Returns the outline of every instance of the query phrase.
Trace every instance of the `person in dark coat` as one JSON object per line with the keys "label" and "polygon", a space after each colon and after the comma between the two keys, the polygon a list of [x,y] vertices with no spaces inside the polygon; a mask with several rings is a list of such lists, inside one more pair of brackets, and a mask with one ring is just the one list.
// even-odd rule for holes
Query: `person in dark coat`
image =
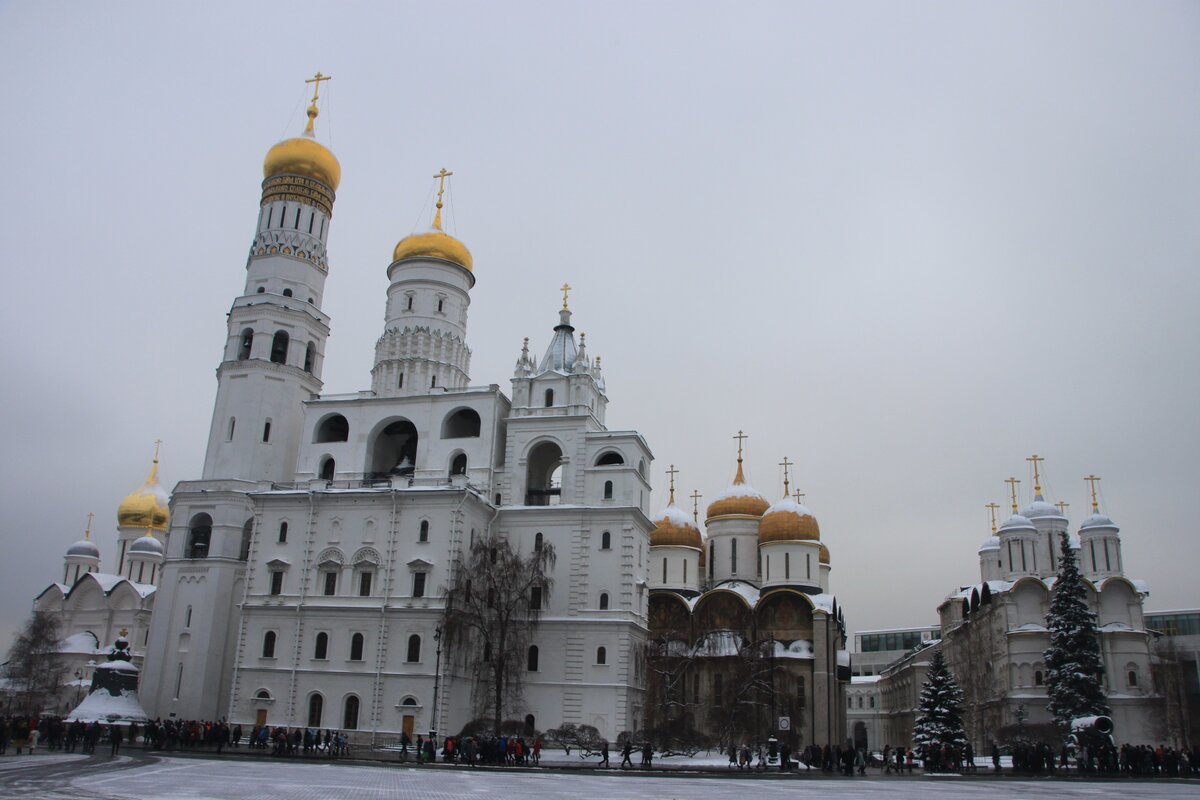
{"label": "person in dark coat", "polygon": [[122,729],[117,725],[109,725],[109,735],[111,746],[111,757],[117,756],[124,737]]}
{"label": "person in dark coat", "polygon": [[623,770],[627,764],[631,769],[633,766],[631,759],[632,743],[630,739],[626,739],[622,749],[622,761],[620,766]]}

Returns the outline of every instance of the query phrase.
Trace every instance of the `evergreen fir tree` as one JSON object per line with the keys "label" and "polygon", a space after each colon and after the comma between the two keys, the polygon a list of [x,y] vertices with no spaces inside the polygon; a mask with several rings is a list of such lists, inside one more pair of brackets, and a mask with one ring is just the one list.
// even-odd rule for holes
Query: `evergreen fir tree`
{"label": "evergreen fir tree", "polygon": [[1077,717],[1109,714],[1110,710],[1101,687],[1102,665],[1095,615],[1088,606],[1085,586],[1066,532],[1062,533],[1060,544],[1060,566],[1052,592],[1047,624],[1050,634],[1050,646],[1044,652],[1047,675],[1048,708],[1056,723],[1065,730],[1069,729],[1071,720]]}
{"label": "evergreen fir tree", "polygon": [[945,751],[949,746],[961,753],[967,744],[962,715],[963,693],[947,664],[940,647],[937,648],[920,695],[919,706],[920,714],[914,726],[914,742],[924,758],[935,750]]}

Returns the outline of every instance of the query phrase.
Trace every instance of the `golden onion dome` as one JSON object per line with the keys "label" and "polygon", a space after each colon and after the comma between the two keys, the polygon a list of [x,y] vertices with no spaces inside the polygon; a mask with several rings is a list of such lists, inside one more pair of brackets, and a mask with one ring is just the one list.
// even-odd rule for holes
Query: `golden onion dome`
{"label": "golden onion dome", "polygon": [[393,263],[416,258],[426,258],[446,261],[457,265],[473,273],[473,259],[469,251],[463,243],[439,229],[436,228],[427,232],[410,235],[401,240],[393,250]]}
{"label": "golden onion dome", "polygon": [[829,549],[823,544],[819,544],[819,564],[829,565],[831,564],[830,553]]}
{"label": "golden onion dome", "polygon": [[789,498],[785,498],[776,503],[763,515],[759,528],[759,543],[791,541],[816,541],[820,539],[819,527],[816,519],[806,507]]}
{"label": "golden onion dome", "polygon": [[769,503],[745,481],[741,457],[739,456],[736,476],[732,485],[718,495],[707,508],[707,515],[709,519],[716,517],[739,515],[759,517],[768,509]]}
{"label": "golden onion dome", "polygon": [[335,191],[339,186],[341,175],[340,163],[330,150],[319,143],[310,134],[284,140],[273,146],[266,155],[263,166],[264,178],[270,178],[278,175],[293,174],[311,178],[325,184]]}
{"label": "golden onion dome", "polygon": [[656,524],[650,536],[650,547],[669,546],[679,546],[697,549],[702,551],[702,541],[700,532],[691,519],[686,513],[672,505],[668,505],[653,520]]}
{"label": "golden onion dome", "polygon": [[156,458],[143,485],[127,496],[117,508],[118,527],[150,528],[160,531],[166,531],[169,524],[168,495],[157,482],[158,459]]}

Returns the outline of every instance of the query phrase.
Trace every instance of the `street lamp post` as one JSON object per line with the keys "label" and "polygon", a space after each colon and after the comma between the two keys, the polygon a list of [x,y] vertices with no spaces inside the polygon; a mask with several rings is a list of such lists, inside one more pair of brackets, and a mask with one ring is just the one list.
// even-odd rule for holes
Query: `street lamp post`
{"label": "street lamp post", "polygon": [[430,738],[436,742],[438,715],[438,699],[440,676],[441,639],[442,629],[440,625],[435,628],[434,637],[436,645],[434,686],[432,704],[430,726]]}
{"label": "street lamp post", "polygon": [[74,675],[76,679],[76,708],[80,704],[81,698],[81,690],[83,673],[82,670],[77,668],[74,672]]}

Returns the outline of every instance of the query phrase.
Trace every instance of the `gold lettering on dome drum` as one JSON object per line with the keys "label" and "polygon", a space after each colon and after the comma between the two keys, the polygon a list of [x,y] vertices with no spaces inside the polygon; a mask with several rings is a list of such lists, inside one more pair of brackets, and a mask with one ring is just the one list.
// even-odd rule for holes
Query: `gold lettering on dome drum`
{"label": "gold lettering on dome drum", "polygon": [[298,202],[318,208],[328,216],[332,217],[333,193],[321,182],[306,177],[295,175],[276,175],[263,182],[263,193],[260,207],[278,201]]}

